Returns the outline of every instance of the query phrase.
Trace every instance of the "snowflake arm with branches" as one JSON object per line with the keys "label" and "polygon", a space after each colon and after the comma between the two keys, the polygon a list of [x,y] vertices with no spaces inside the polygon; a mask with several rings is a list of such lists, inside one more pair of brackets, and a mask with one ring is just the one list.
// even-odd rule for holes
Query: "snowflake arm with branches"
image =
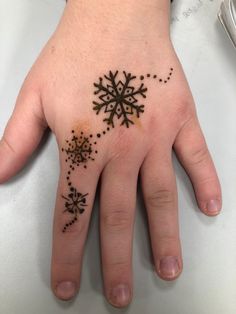
{"label": "snowflake arm with branches", "polygon": [[[109,126],[110,124],[113,128],[115,124],[115,115],[118,119],[122,118],[121,124],[126,126],[127,128],[134,123],[130,117],[136,115],[137,119],[140,117],[140,113],[144,113],[144,105],[137,104],[138,100],[134,97],[140,97],[146,98],[146,94],[147,90],[143,83],[137,89],[129,84],[137,78],[130,73],[123,72],[123,80],[118,80],[118,76],[119,72],[117,70],[114,74],[111,70],[108,75],[105,75],[104,78],[99,77],[99,83],[93,83],[96,88],[94,94],[99,96],[101,102],[93,101],[94,106],[93,108],[98,115],[102,109],[108,116],[104,120]],[[105,77],[105,83],[103,82]]]}

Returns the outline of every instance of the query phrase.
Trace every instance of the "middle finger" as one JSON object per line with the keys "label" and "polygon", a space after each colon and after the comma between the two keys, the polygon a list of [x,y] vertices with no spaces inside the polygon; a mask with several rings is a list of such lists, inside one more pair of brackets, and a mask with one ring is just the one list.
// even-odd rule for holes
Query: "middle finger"
{"label": "middle finger", "polygon": [[100,225],[102,262],[104,285],[106,297],[111,304],[118,307],[126,306],[131,301],[132,289],[132,242],[134,219],[136,196],[136,190],[139,167],[133,165],[134,155],[127,159],[127,155],[123,161],[121,157],[111,161],[106,167],[102,175],[101,198],[101,210]]}

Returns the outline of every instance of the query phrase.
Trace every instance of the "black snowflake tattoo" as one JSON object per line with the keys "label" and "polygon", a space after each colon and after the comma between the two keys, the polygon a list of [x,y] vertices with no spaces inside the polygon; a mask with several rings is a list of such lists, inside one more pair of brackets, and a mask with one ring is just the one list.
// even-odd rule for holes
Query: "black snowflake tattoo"
{"label": "black snowflake tattoo", "polygon": [[76,188],[72,186],[71,175],[74,170],[82,164],[84,168],[87,168],[87,162],[95,160],[94,156],[99,152],[94,148],[99,140],[113,128],[115,127],[116,120],[121,120],[120,125],[123,125],[128,128],[134,123],[134,118],[140,118],[140,115],[144,113],[144,105],[140,103],[140,99],[146,99],[147,88],[144,85],[143,81],[152,80],[164,85],[170,81],[173,73],[173,68],[170,68],[168,74],[165,78],[160,77],[156,74],[152,74],[140,75],[138,78],[130,73],[116,71],[114,72],[110,71],[109,74],[99,78],[99,82],[94,84],[96,89],[94,93],[100,99],[97,101],[93,101],[94,109],[98,115],[102,110],[106,115],[103,121],[107,124],[106,128],[95,134],[84,134],[84,132],[76,134],[75,130],[70,131],[72,134],[70,139],[66,141],[66,145],[61,149],[66,155],[65,161],[69,163],[69,167],[66,178],[69,191],[67,196],[62,195],[62,197],[65,201],[65,208],[64,212],[74,216],[72,219],[64,225],[63,233],[78,220],[78,215],[83,213],[87,205],[86,200],[87,194],[79,193]]}
{"label": "black snowflake tattoo", "polygon": [[[70,162],[70,167],[73,171],[75,165],[78,166],[82,163],[84,164],[84,168],[87,168],[86,164],[89,160],[93,160],[94,162],[94,158],[92,156],[93,151],[92,146],[92,142],[91,144],[90,140],[93,136],[92,134],[88,137],[84,136],[82,131],[79,137],[74,134],[74,130],[72,130],[72,134],[73,134],[72,138],[69,142],[69,140],[66,141],[67,145],[67,147],[62,149],[63,153],[65,151],[67,155],[66,162]],[[96,150],[95,153],[97,152]]]}
{"label": "black snowflake tattoo", "polygon": [[111,70],[109,74],[104,76],[104,78],[100,78],[98,83],[93,83],[96,88],[94,95],[98,95],[101,102],[93,101],[94,106],[93,108],[98,115],[102,109],[107,114],[107,118],[104,119],[105,122],[113,127],[114,127],[115,123],[115,117],[122,119],[121,124],[126,126],[127,128],[134,123],[129,117],[135,115],[139,118],[140,114],[144,112],[144,105],[138,103],[137,97],[141,97],[146,98],[147,89],[142,82],[138,88],[131,86],[131,82],[137,78],[130,73],[123,72],[123,79],[119,81],[118,76],[119,72],[117,70],[114,74]]}
{"label": "black snowflake tattoo", "polygon": [[89,193],[82,195],[84,194],[79,193],[74,187],[71,187],[68,196],[66,197],[62,195],[62,199],[63,197],[66,201],[65,204],[66,210],[65,208],[64,212],[67,212],[73,215],[73,219],[72,219],[64,225],[63,232],[66,232],[67,228],[75,223],[78,219],[78,214],[82,214],[83,213],[85,209],[83,208],[87,206],[86,201],[86,197],[88,194]]}

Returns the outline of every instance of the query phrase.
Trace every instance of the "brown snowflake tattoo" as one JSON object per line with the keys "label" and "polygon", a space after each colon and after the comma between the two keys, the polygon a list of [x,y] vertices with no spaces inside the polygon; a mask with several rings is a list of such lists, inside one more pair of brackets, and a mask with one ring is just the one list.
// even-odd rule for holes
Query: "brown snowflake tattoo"
{"label": "brown snowflake tattoo", "polygon": [[131,85],[132,81],[136,79],[136,76],[134,76],[130,73],[123,72],[123,79],[118,79],[119,72],[117,70],[114,74],[111,70],[109,74],[99,78],[99,82],[93,84],[96,88],[94,94],[99,96],[100,102],[95,101],[93,102],[94,106],[93,108],[98,115],[102,109],[107,115],[107,117],[103,119],[108,125],[115,126],[115,117],[122,120],[120,125],[125,125],[127,128],[134,123],[129,117],[135,115],[139,118],[140,114],[144,112],[144,105],[138,103],[138,98],[146,98],[147,89],[142,82],[137,89]]}

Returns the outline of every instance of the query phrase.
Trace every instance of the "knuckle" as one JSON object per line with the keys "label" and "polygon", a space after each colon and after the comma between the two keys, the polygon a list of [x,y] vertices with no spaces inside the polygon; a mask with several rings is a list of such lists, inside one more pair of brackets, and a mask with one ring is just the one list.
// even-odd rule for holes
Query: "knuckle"
{"label": "knuckle", "polygon": [[122,158],[127,156],[132,149],[132,148],[134,144],[134,138],[131,134],[127,135],[126,130],[125,130],[122,128],[116,132],[116,134],[113,140],[113,144],[110,151],[112,158],[113,159],[117,159]]}
{"label": "knuckle", "polygon": [[103,216],[102,217],[104,226],[110,229],[117,231],[121,231],[130,227],[132,221],[131,217],[129,213],[123,210],[116,210],[103,214]]}
{"label": "knuckle", "polygon": [[174,119],[175,119],[179,122],[177,122],[180,126],[181,127],[194,119],[196,114],[195,109],[195,108],[190,100],[186,100],[180,99],[180,101],[176,103],[176,107],[174,113]]}
{"label": "knuckle", "polygon": [[197,165],[203,163],[209,158],[209,154],[208,149],[206,146],[207,145],[203,145],[199,148],[197,148],[193,150],[190,154],[190,159],[189,157],[190,165]]}
{"label": "knuckle", "polygon": [[4,147],[6,147],[7,150],[14,154],[16,154],[16,152],[12,145],[10,143],[4,135],[0,142]]}
{"label": "knuckle", "polygon": [[150,207],[154,209],[159,209],[164,208],[168,205],[173,204],[175,200],[175,197],[173,191],[166,189],[159,189],[147,195],[146,199],[148,207]]}
{"label": "knuckle", "polygon": [[173,230],[172,230],[168,228],[167,230],[166,228],[166,231],[159,235],[159,238],[162,243],[163,246],[168,247],[170,243],[172,246],[173,244],[177,244],[179,243],[179,239],[178,234],[174,233]]}
{"label": "knuckle", "polygon": [[126,259],[122,258],[124,259],[119,258],[121,259],[116,258],[116,260],[108,262],[106,266],[110,268],[111,269],[115,270],[116,274],[123,273],[125,269],[126,270],[130,268],[130,263],[128,259]]}

